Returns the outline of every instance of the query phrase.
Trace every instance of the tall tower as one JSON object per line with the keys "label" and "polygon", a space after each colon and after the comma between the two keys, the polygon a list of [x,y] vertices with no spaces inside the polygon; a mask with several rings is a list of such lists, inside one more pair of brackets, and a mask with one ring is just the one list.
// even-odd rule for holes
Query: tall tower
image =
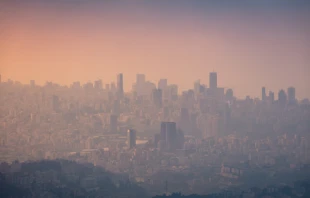
{"label": "tall tower", "polygon": [[201,94],[200,93],[200,89],[201,83],[200,85],[200,80],[196,80],[198,81],[194,82],[194,91],[195,95]]}
{"label": "tall tower", "polygon": [[134,148],[136,145],[136,131],[132,129],[130,129],[127,131],[128,139],[128,145],[130,149]]}
{"label": "tall tower", "polygon": [[138,96],[144,95],[143,94],[145,87],[146,79],[144,74],[137,74],[136,77],[136,91]]}
{"label": "tall tower", "polygon": [[161,108],[162,104],[162,90],[160,89],[153,89],[152,95],[153,103],[157,108]]}
{"label": "tall tower", "polygon": [[144,84],[145,82],[145,74],[137,74],[136,77],[136,84]]}
{"label": "tall tower", "polygon": [[96,80],[94,83],[94,88],[97,90],[101,90],[103,88],[102,85],[102,80]]}
{"label": "tall tower", "polygon": [[160,79],[158,83],[158,89],[160,89],[164,91],[167,87],[168,85],[168,80],[166,79]]}
{"label": "tall tower", "polygon": [[274,101],[274,92],[270,91],[269,94],[269,99],[272,104]]}
{"label": "tall tower", "polygon": [[216,115],[209,114],[207,117],[206,124],[206,128],[204,136],[204,138],[210,137],[214,137],[218,136],[219,132],[219,117],[220,116]]}
{"label": "tall tower", "polygon": [[266,91],[265,87],[262,87],[262,101],[265,101],[266,99]]}
{"label": "tall tower", "polygon": [[296,100],[296,92],[294,87],[289,87],[287,90],[288,97],[288,101],[290,104],[294,104]]}
{"label": "tall tower", "polygon": [[35,80],[30,80],[30,85],[31,87],[35,87]]}
{"label": "tall tower", "polygon": [[124,90],[123,89],[123,74],[121,73],[117,75],[117,92],[119,97],[123,97]]}
{"label": "tall tower", "polygon": [[212,89],[216,89],[217,87],[217,73],[215,72],[211,72],[209,75],[209,87]]}
{"label": "tall tower", "polygon": [[234,94],[232,89],[228,89],[226,92],[225,97],[227,101],[232,101],[234,97]]}
{"label": "tall tower", "polygon": [[166,122],[162,122],[161,124],[160,139],[160,140],[165,141],[166,141]]}
{"label": "tall tower", "polygon": [[191,130],[190,117],[188,108],[181,108],[179,122],[178,126],[179,126],[181,130],[185,132],[186,134],[190,134]]}
{"label": "tall tower", "polygon": [[279,91],[278,94],[278,102],[283,105],[285,105],[287,101],[287,96],[284,90],[283,89]]}
{"label": "tall tower", "polygon": [[176,147],[177,134],[176,123],[174,122],[167,122],[166,125],[166,141],[167,149],[170,150],[174,150]]}

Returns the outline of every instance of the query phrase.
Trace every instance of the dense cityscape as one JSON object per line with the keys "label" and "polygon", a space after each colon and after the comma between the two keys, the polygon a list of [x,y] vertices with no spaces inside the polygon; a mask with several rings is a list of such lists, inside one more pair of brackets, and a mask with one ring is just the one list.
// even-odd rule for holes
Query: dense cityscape
{"label": "dense cityscape", "polygon": [[[199,80],[193,83],[193,88],[179,93],[177,84],[169,84],[167,79],[160,79],[157,84],[148,81],[144,74],[138,74],[130,92],[124,92],[124,74],[117,74],[116,81],[104,85],[102,80],[87,83],[73,82],[69,87],[49,82],[42,86],[37,86],[35,80],[31,80],[29,84],[23,84],[10,80],[4,82],[0,80],[0,124],[0,171],[6,182],[28,189],[47,188],[43,186],[32,187],[35,184],[47,182],[57,186],[60,180],[56,171],[37,168],[34,162],[45,160],[47,164],[58,161],[62,167],[61,172],[68,180],[76,182],[88,193],[98,192],[98,185],[103,181],[99,173],[111,174],[113,188],[121,185],[121,181],[150,196],[179,192],[185,195],[217,193],[229,189],[250,189],[254,187],[263,188],[281,184],[293,187],[294,182],[309,179],[310,173],[309,137],[310,125],[310,99],[297,100],[295,87],[291,87],[280,90],[268,90],[268,87],[262,87],[260,98],[247,97],[243,99],[235,98],[233,89],[217,87],[221,79],[216,72],[210,72],[208,85],[202,84]],[[81,165],[95,169],[79,177]],[[34,163],[33,171],[26,169],[29,163]],[[76,189],[74,194],[65,197],[79,197]],[[245,197],[256,197],[249,192]],[[51,193],[43,197],[56,197]],[[130,197],[127,190],[126,196],[120,195],[118,197]],[[32,194],[34,198],[44,196]],[[105,197],[116,197],[107,193]]]}

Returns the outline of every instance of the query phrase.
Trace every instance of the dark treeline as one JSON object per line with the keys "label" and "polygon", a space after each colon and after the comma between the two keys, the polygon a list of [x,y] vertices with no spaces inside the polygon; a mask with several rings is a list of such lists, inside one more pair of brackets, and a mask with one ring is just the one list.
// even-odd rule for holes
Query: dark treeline
{"label": "dark treeline", "polygon": [[[0,198],[43,197],[68,198],[109,197],[116,197],[138,198],[150,197],[144,190],[134,183],[123,177],[119,177],[117,174],[113,174],[90,164],[80,164],[75,162],[64,160],[56,160],[52,161],[45,160],[37,162],[31,162],[21,163],[15,162],[11,165],[2,166],[0,177]],[[153,198],[230,198],[234,198],[251,197],[255,198],[270,197],[310,198],[310,180],[296,182],[292,185],[273,186],[266,188],[252,188],[245,191],[231,190],[227,190],[217,193],[206,195],[183,195],[180,193],[174,193],[170,195],[158,195]],[[16,170],[16,164],[19,164],[18,168]]]}
{"label": "dark treeline", "polygon": [[144,190],[125,177],[117,174],[113,174],[101,168],[96,167],[90,164],[80,164],[75,162],[64,160],[56,160],[52,161],[46,160],[36,162],[29,162],[21,163],[15,162],[8,167],[6,163],[6,170],[1,169],[0,178],[0,198],[17,198],[44,197],[63,198],[112,197],[116,198],[121,197],[135,198],[136,197],[149,197]]}
{"label": "dark treeline", "polygon": [[310,196],[310,180],[306,180],[308,181],[299,181],[294,183],[294,185],[290,186],[287,185],[283,186],[275,186],[267,188],[259,189],[261,188],[252,188],[245,191],[240,191],[242,192],[231,190],[226,190],[219,193],[215,193],[207,195],[195,195],[197,194],[189,195],[183,195],[180,193],[174,193],[170,195],[160,195],[153,197],[156,198],[241,198],[245,197],[258,198],[270,197],[279,198],[285,197],[296,198],[309,198]]}

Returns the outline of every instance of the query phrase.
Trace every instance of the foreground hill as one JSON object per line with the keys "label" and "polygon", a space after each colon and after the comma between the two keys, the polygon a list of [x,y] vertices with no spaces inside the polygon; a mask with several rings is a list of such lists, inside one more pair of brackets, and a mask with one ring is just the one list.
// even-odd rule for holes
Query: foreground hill
{"label": "foreground hill", "polygon": [[161,195],[153,197],[155,198],[309,198],[310,196],[310,180],[306,180],[308,181],[303,181],[295,182],[294,185],[290,186],[286,185],[276,186],[271,186],[267,188],[262,189],[256,188],[252,188],[241,192],[237,190],[231,190],[223,191],[219,193],[216,193],[208,195],[188,195],[186,196],[179,193],[174,193],[170,195]]}
{"label": "foreground hill", "polygon": [[[91,164],[80,164],[75,162],[64,160],[42,160],[44,161],[19,163],[15,162],[10,165],[5,163],[1,163],[0,168],[0,198],[29,198],[33,197],[56,198],[129,198],[149,198],[148,194],[141,188],[134,183],[130,182],[127,175],[115,174],[108,172],[101,168],[96,167]],[[271,197],[310,198],[310,180],[305,181],[295,182],[292,186],[284,185],[272,186],[262,189],[256,188],[252,188],[245,191],[241,191],[237,189],[224,191],[218,193],[207,195],[190,195],[186,196],[176,193],[169,195],[158,195],[153,198],[229,198],[269,198]]]}
{"label": "foreground hill", "polygon": [[114,197],[112,198],[125,197],[131,198],[140,197],[148,197],[144,190],[129,181],[127,176],[119,174],[119,175],[108,172],[101,168],[95,167],[90,164],[79,164],[75,162],[63,160],[57,160],[53,161],[43,160],[45,161],[20,163],[16,162],[10,165],[3,163],[1,165],[0,184],[1,198],[12,197],[20,198],[21,197],[42,197],[46,198],[51,197],[72,197],[77,198],[92,197],[96,198],[105,197]]}

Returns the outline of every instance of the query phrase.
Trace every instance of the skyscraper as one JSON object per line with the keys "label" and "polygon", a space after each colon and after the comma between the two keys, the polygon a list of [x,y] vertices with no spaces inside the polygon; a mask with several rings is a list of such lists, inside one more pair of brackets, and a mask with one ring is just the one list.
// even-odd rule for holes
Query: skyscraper
{"label": "skyscraper", "polygon": [[136,91],[138,96],[140,96],[144,94],[145,86],[146,82],[145,75],[143,74],[137,74],[136,77]]}
{"label": "skyscraper", "polygon": [[158,83],[158,89],[165,90],[167,88],[168,84],[168,83],[167,79],[160,79]]}
{"label": "skyscraper", "polygon": [[215,72],[210,72],[209,77],[209,87],[212,89],[216,89],[217,87],[217,73]]}
{"label": "skyscraper", "polygon": [[157,108],[160,108],[162,105],[162,90],[160,89],[153,89],[152,95],[153,103]]}
{"label": "skyscraper", "polygon": [[173,101],[177,100],[178,96],[178,85],[174,84],[173,84],[169,86],[170,91],[169,91],[171,95],[170,96],[170,100],[174,100]]}
{"label": "skyscraper", "polygon": [[30,85],[31,87],[35,87],[35,80],[30,80]]}
{"label": "skyscraper", "polygon": [[219,135],[219,116],[217,115],[208,114],[206,122],[206,127],[205,131],[204,138],[211,137],[215,137]]}
{"label": "skyscraper", "polygon": [[110,90],[114,93],[116,92],[116,86],[114,82],[112,82],[110,86]]}
{"label": "skyscraper", "polygon": [[94,82],[94,88],[97,90],[101,90],[103,88],[102,85],[102,80],[98,80]]}
{"label": "skyscraper", "polygon": [[269,99],[272,104],[274,101],[274,92],[270,91],[269,94]]}
{"label": "skyscraper", "polygon": [[161,127],[160,136],[160,140],[166,141],[166,122],[161,122]]}
{"label": "skyscraper", "polygon": [[169,150],[173,150],[176,149],[177,143],[177,134],[176,123],[174,122],[162,122],[161,125],[161,130],[160,137],[161,141],[165,141],[166,148]]}
{"label": "skyscraper", "polygon": [[136,131],[132,129],[129,129],[127,132],[127,137],[128,135],[127,139],[129,148],[131,149],[135,147],[136,145]]}
{"label": "skyscraper", "polygon": [[117,93],[119,97],[123,97],[124,90],[123,89],[123,74],[121,73],[117,75]]}
{"label": "skyscraper", "polygon": [[225,97],[227,102],[228,101],[232,101],[234,96],[233,91],[232,89],[228,89],[226,92]]}
{"label": "skyscraper", "polygon": [[188,108],[181,108],[179,121],[178,125],[182,131],[183,131],[187,134],[190,134],[191,130],[190,130],[191,128],[190,117]]}
{"label": "skyscraper", "polygon": [[170,150],[174,150],[176,148],[177,138],[177,134],[176,123],[174,122],[166,122],[166,141],[167,149]]}
{"label": "skyscraper", "polygon": [[137,74],[136,77],[136,84],[144,84],[145,82],[145,75],[143,74]]}
{"label": "skyscraper", "polygon": [[265,87],[262,87],[262,101],[265,101],[266,99],[266,91]]}
{"label": "skyscraper", "polygon": [[285,105],[287,101],[287,96],[284,90],[283,89],[279,91],[278,96],[278,102],[283,105]]}
{"label": "skyscraper", "polygon": [[289,104],[294,104],[296,100],[295,92],[296,92],[294,87],[290,87],[287,89],[288,99]]}
{"label": "skyscraper", "polygon": [[201,94],[200,93],[200,89],[201,91],[200,87],[201,85],[200,84],[200,80],[197,80],[194,84],[194,91],[195,95]]}

